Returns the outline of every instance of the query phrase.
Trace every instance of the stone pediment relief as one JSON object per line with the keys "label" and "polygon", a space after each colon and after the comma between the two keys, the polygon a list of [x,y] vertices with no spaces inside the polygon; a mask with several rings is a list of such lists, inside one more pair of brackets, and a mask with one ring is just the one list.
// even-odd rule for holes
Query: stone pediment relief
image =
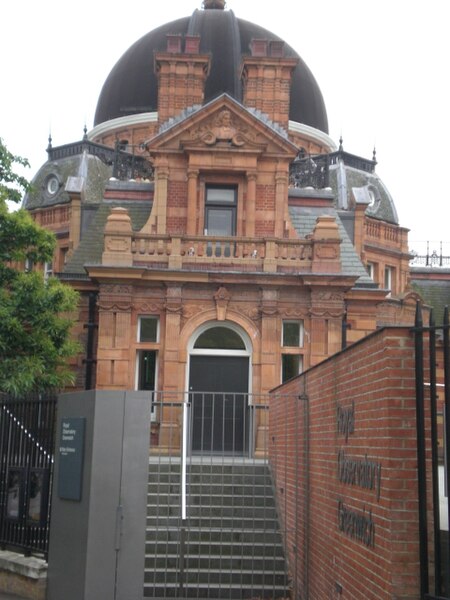
{"label": "stone pediment relief", "polygon": [[229,97],[225,95],[209,104],[175,118],[172,124],[162,130],[160,134],[145,144],[150,153],[157,152],[187,150],[199,151],[224,150],[248,151],[257,153],[268,152],[279,155],[296,155],[297,149],[285,136],[264,120]]}
{"label": "stone pediment relief", "polygon": [[223,143],[237,147],[241,147],[247,144],[255,145],[256,140],[254,132],[227,109],[223,109],[196,128],[190,129],[190,141],[199,142],[207,146],[212,146]]}

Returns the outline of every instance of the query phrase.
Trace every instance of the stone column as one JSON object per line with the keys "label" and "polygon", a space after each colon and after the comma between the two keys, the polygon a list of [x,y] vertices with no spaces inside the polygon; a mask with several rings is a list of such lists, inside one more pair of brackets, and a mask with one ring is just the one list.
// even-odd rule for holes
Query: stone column
{"label": "stone column", "polygon": [[98,302],[99,316],[96,387],[100,389],[134,389],[134,371],[131,367],[130,362],[131,330],[132,286],[116,284],[118,285],[101,285]]}
{"label": "stone column", "polygon": [[[179,341],[181,325],[182,307],[182,285],[166,283],[165,326],[164,340],[161,340],[161,359],[164,366],[163,380],[164,394],[163,401],[180,403],[184,398],[180,393],[185,387],[179,361]],[[181,407],[172,406],[163,409],[163,418],[160,424],[159,451],[166,453],[179,452],[181,437],[180,427],[182,420]]]}
{"label": "stone column", "polygon": [[256,195],[256,187],[257,173],[252,171],[253,172],[247,172],[247,195],[245,215],[245,235],[248,237],[255,237],[255,217]]}
{"label": "stone column", "polygon": [[156,181],[155,192],[156,214],[155,213],[156,221],[156,233],[161,234],[166,234],[167,209],[168,187],[169,174],[168,169],[158,169]]}
{"label": "stone column", "polygon": [[284,238],[284,234],[287,222],[289,218],[288,215],[288,204],[287,200],[288,194],[288,175],[285,171],[276,173],[275,211],[275,237],[280,238]]}
{"label": "stone column", "polygon": [[188,170],[188,201],[187,212],[188,210],[187,219],[187,234],[193,236],[197,234],[197,189],[199,170]]}
{"label": "stone column", "polygon": [[342,349],[342,320],[345,312],[344,297],[344,292],[341,290],[326,289],[320,286],[311,290],[311,311],[310,309],[311,321],[310,331],[311,337],[311,367],[328,357]]}
{"label": "stone column", "polygon": [[278,318],[278,289],[262,289],[261,310],[261,349],[261,394],[268,393],[268,391],[280,383],[280,378],[277,367],[277,358],[279,347],[278,330],[277,326]]}

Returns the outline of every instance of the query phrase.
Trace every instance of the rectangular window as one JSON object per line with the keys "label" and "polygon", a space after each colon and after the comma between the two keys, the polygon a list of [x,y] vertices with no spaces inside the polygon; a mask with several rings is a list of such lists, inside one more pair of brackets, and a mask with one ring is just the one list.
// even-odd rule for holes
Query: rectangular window
{"label": "rectangular window", "polygon": [[376,268],[375,263],[369,262],[367,264],[367,269],[369,277],[374,281],[376,281]]}
{"label": "rectangular window", "polygon": [[158,317],[150,316],[140,316],[138,323],[138,342],[158,342],[159,334],[159,321]]}
{"label": "rectangular window", "polygon": [[157,352],[154,350],[142,350],[138,352],[138,362],[137,385],[137,390],[151,391],[155,391],[156,377]]}
{"label": "rectangular window", "polygon": [[46,280],[53,275],[53,263],[51,262],[45,262],[44,265],[44,279]]}
{"label": "rectangular window", "polygon": [[282,332],[282,347],[303,347],[303,321],[283,321]]}
{"label": "rectangular window", "polygon": [[236,232],[237,187],[233,186],[231,187],[221,186],[206,186],[205,214],[205,235],[214,236],[234,236]]}
{"label": "rectangular window", "polygon": [[387,266],[385,267],[384,276],[384,286],[386,290],[392,290],[393,280],[393,275],[394,269],[391,267]]}
{"label": "rectangular window", "polygon": [[303,356],[299,354],[282,354],[282,383],[283,383],[296,376],[302,372],[303,364]]}

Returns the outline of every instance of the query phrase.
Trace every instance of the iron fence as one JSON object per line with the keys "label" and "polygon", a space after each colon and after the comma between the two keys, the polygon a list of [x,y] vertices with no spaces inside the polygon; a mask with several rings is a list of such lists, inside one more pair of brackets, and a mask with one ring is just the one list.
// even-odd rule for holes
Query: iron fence
{"label": "iron fence", "polygon": [[426,243],[416,242],[411,242],[414,246],[411,251],[410,267],[438,268],[450,268],[450,246],[448,243],[427,241]]}
{"label": "iron fence", "polygon": [[[421,308],[418,302],[414,329],[415,339],[417,439],[418,486],[419,498],[419,523],[421,600],[450,600],[450,539],[449,535],[450,507],[448,488],[450,477],[450,348],[449,338],[450,331],[448,306],[445,308],[443,325],[436,325],[431,311],[428,325],[423,324]],[[443,373],[442,381],[438,382],[439,367]],[[428,512],[428,504],[431,497],[432,511]],[[431,452],[427,451],[430,444]]]}
{"label": "iron fence", "polygon": [[57,401],[55,396],[16,398],[0,395],[0,547],[20,550],[27,554],[41,554],[47,557],[48,547],[51,495],[54,450],[56,409]]}

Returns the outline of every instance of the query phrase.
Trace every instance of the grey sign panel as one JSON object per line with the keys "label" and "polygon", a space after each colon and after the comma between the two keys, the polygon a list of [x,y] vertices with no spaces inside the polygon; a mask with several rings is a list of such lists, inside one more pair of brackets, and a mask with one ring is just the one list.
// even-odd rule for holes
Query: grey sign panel
{"label": "grey sign panel", "polygon": [[58,489],[58,496],[63,499],[81,501],[84,451],[85,425],[86,419],[83,417],[71,417],[62,419],[59,440],[59,466]]}

